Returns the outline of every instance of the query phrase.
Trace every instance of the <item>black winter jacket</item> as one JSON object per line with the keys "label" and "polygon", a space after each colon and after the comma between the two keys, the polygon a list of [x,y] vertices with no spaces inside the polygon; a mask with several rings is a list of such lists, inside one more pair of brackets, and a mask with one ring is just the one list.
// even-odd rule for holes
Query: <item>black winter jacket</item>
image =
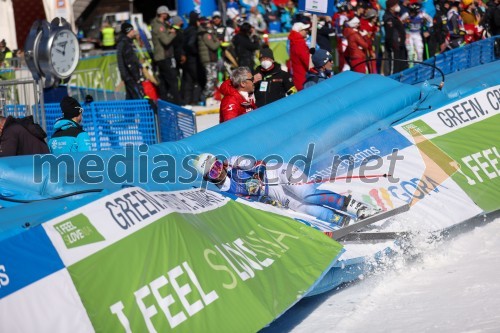
{"label": "black winter jacket", "polygon": [[141,65],[135,51],[133,44],[133,40],[129,38],[125,35],[121,33],[117,46],[117,59],[120,75],[123,81],[133,81],[137,83],[141,77]]}
{"label": "black winter jacket", "polygon": [[235,48],[235,51],[238,56],[238,66],[248,66],[253,72],[255,65],[254,57],[255,55],[255,51],[259,49],[260,45],[259,40],[257,36],[250,36],[239,33],[233,37],[233,44]]}
{"label": "black winter jacket", "polygon": [[406,34],[405,29],[403,24],[399,18],[389,11],[386,11],[383,17],[383,24],[385,28],[386,37],[385,38],[385,45],[387,50],[391,50],[404,49],[405,47]]}
{"label": "black winter jacket", "polygon": [[0,157],[23,155],[42,154],[49,153],[49,148],[44,140],[46,134],[41,127],[33,123],[32,117],[17,119],[11,116],[7,117],[2,131],[0,134]]}
{"label": "black winter jacket", "polygon": [[256,69],[256,73],[261,73],[263,79],[256,83],[254,92],[257,108],[268,104],[280,99],[297,91],[295,88],[291,75],[281,69],[279,64],[274,63],[274,67],[269,71],[264,71],[260,65]]}

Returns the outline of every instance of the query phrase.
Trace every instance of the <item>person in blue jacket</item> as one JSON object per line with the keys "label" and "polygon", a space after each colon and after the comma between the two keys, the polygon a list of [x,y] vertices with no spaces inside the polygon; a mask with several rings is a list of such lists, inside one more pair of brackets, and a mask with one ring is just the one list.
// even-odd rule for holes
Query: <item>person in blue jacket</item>
{"label": "person in blue jacket", "polygon": [[306,89],[333,76],[333,58],[331,54],[327,51],[322,49],[312,49],[313,54],[312,57],[312,62],[314,67],[309,70],[306,75],[306,80],[303,86],[305,90]]}
{"label": "person in blue jacket", "polygon": [[54,126],[54,133],[48,143],[51,153],[55,154],[60,153],[83,152],[91,150],[91,142],[88,133],[84,131],[81,125],[83,117],[83,109],[77,100],[66,95],[60,102],[60,106],[63,113],[63,117],[57,120]]}
{"label": "person in blue jacket", "polygon": [[316,184],[307,182],[301,183],[300,180],[307,178],[301,168],[287,163],[268,162],[258,161],[248,156],[233,156],[224,161],[209,153],[202,153],[193,161],[193,165],[197,172],[202,175],[204,180],[214,184],[220,191],[247,198],[282,208],[288,208],[295,211],[312,215],[321,220],[343,226],[349,224],[351,216],[357,220],[364,219],[379,212],[378,208],[372,207],[356,200],[350,196],[346,196],[331,191],[318,189]]}

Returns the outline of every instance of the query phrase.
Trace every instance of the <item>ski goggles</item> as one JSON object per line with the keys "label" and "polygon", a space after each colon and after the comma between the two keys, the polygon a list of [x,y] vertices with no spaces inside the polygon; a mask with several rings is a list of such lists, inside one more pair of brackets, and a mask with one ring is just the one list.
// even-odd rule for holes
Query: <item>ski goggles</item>
{"label": "ski goggles", "polygon": [[207,174],[208,179],[217,180],[221,174],[223,169],[223,162],[219,160],[216,160],[212,165],[210,169]]}

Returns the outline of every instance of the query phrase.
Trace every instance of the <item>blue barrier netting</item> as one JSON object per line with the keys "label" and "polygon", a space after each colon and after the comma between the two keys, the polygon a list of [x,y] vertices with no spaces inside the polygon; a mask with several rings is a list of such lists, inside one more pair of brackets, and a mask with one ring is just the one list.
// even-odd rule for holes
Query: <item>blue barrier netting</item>
{"label": "blue barrier netting", "polygon": [[196,116],[195,112],[183,108],[159,99],[158,104],[158,115],[160,127],[160,136],[162,142],[176,141],[192,135],[196,133]]}
{"label": "blue barrier netting", "polygon": [[[488,39],[483,40],[448,51],[426,60],[424,63],[435,66],[441,69],[445,75],[448,74],[484,64],[489,63],[496,60],[495,49],[495,41],[497,38],[493,37]],[[419,83],[427,80],[440,77],[440,73],[432,67],[420,64],[416,64],[415,66],[398,73],[388,76],[391,78],[402,83],[413,84]]]}
{"label": "blue barrier netting", "polygon": [[[156,124],[153,110],[147,100],[128,100],[124,101],[118,101],[96,102],[82,105],[84,109],[83,120],[83,127],[88,132],[92,142],[92,148],[96,150],[106,150],[124,147],[129,144],[137,145],[145,143],[149,145],[157,143],[156,134]],[[45,105],[46,130],[49,138],[53,135],[55,121],[62,116],[61,110],[58,103],[49,103]]]}
{"label": "blue barrier netting", "polygon": [[[135,145],[146,144],[150,145],[158,143],[156,120],[155,113],[149,100],[124,100],[122,101],[114,101],[94,102],[82,105],[84,109],[83,120],[83,127],[90,135],[93,150],[107,150],[124,147],[129,144]],[[196,116],[194,112],[164,101],[158,100],[158,127],[161,135],[160,142],[175,141],[185,138],[196,133]],[[61,118],[62,114],[59,103],[46,103],[45,108],[45,120],[48,139],[54,132],[54,125],[57,119]],[[5,105],[5,116],[23,117],[26,115],[26,105]],[[42,115],[37,115],[39,120]]]}

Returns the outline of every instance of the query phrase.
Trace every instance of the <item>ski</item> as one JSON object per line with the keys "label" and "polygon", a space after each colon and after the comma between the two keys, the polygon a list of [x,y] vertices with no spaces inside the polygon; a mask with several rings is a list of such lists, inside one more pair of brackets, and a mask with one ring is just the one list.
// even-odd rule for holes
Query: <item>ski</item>
{"label": "ski", "polygon": [[357,231],[362,228],[384,219],[400,214],[409,210],[411,205],[406,204],[405,205],[398,207],[394,209],[379,213],[365,219],[363,219],[347,226],[334,231],[332,239],[338,240],[347,235]]}
{"label": "ski", "polygon": [[356,232],[345,235],[342,239],[343,242],[361,242],[359,243],[368,242],[375,242],[391,240],[396,240],[411,237],[413,234],[409,232]]}

